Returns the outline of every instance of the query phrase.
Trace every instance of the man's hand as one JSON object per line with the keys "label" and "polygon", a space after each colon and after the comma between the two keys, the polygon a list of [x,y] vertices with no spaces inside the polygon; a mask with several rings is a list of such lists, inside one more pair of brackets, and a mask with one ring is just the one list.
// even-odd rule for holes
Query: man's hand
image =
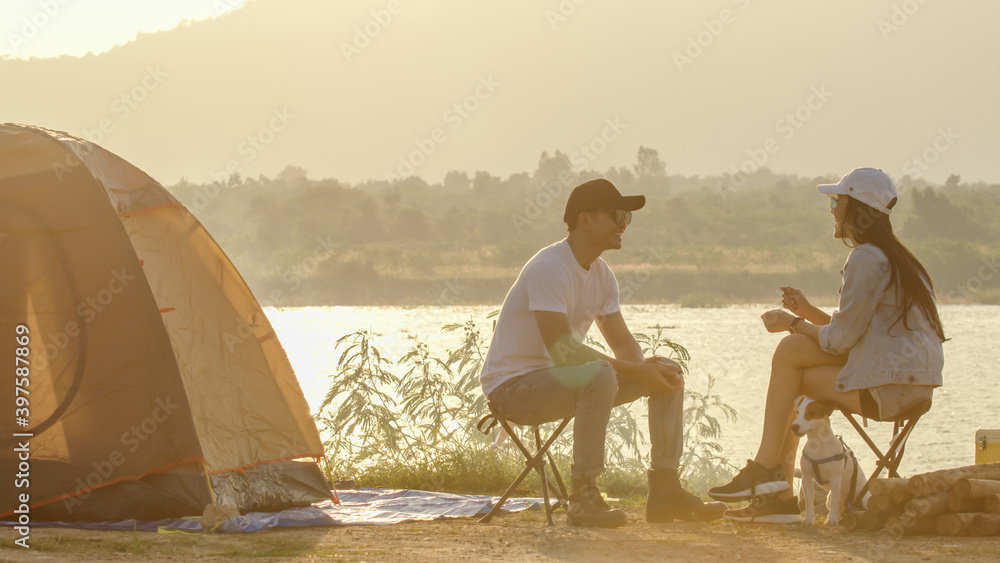
{"label": "man's hand", "polygon": [[658,356],[653,356],[645,359],[643,364],[634,364],[633,373],[635,378],[641,381],[656,392],[676,392],[684,389],[684,382],[681,367],[672,360]]}
{"label": "man's hand", "polygon": [[791,323],[796,317],[787,312],[780,309],[774,309],[761,314],[761,318],[767,331],[773,333],[788,331]]}

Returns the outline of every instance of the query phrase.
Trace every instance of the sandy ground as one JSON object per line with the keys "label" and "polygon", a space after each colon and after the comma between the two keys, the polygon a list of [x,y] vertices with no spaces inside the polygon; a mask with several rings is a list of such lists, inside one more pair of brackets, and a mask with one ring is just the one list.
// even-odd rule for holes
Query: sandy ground
{"label": "sandy ground", "polygon": [[565,513],[557,513],[556,526],[546,528],[541,510],[503,516],[484,526],[471,518],[379,526],[356,526],[283,529],[244,535],[204,534],[160,534],[148,532],[107,532],[61,529],[33,529],[28,550],[13,545],[14,530],[7,528],[0,529],[0,561],[197,561],[263,559],[287,561],[323,560],[344,561],[563,561],[651,561],[674,560],[763,561],[997,561],[1000,557],[1000,537],[917,537],[894,539],[881,532],[850,532],[827,526],[732,525],[721,522],[646,525],[640,509],[627,509],[631,524],[614,530],[572,528],[565,524]]}

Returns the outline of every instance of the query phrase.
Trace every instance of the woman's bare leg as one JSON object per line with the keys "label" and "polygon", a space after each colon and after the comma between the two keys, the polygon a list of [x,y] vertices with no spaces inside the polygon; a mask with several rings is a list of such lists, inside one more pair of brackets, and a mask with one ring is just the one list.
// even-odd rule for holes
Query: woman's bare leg
{"label": "woman's bare leg", "polygon": [[[835,382],[841,366],[837,365],[821,365],[803,370],[800,385],[800,395],[806,395],[816,400],[835,403],[838,407],[848,409],[854,412],[860,412],[860,394],[857,390],[844,393],[835,391]],[[796,455],[799,438],[788,429],[786,433],[780,452],[779,462],[790,486],[789,490],[779,493],[778,499],[785,500],[795,495],[791,487],[796,461]]]}
{"label": "woman's bare leg", "polygon": [[[803,394],[820,401],[834,402],[841,407],[856,411],[860,410],[860,393],[856,391],[842,393],[835,391],[836,378],[847,357],[831,355],[823,351],[816,342],[807,336],[799,334],[785,337],[778,345],[772,358],[772,367],[765,407],[765,416],[760,446],[754,460],[758,464],[770,469],[780,465],[788,484],[792,483],[798,439],[790,430],[793,413],[794,398]],[[791,498],[794,494],[790,488],[778,494],[778,498],[784,500]]]}
{"label": "woman's bare leg", "polygon": [[[788,335],[779,343],[773,355],[771,375],[766,399],[764,423],[761,442],[755,460],[766,467],[773,467],[778,464],[794,466],[794,459],[787,460],[783,458],[793,458],[798,439],[789,440],[789,429],[792,422],[794,398],[805,393],[818,400],[833,400],[836,373],[846,361],[846,356],[834,356],[823,351],[816,342],[804,335]],[[813,371],[808,378],[804,375],[807,370]],[[806,393],[806,387],[814,393]],[[790,472],[787,479],[792,480]]]}

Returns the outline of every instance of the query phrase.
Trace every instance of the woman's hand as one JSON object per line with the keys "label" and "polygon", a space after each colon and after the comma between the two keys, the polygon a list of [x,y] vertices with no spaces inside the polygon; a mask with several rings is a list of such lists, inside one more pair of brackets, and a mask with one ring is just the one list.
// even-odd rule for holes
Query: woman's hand
{"label": "woman's hand", "polygon": [[761,314],[761,318],[767,331],[773,333],[788,331],[791,323],[795,318],[795,316],[781,309],[774,309]]}
{"label": "woman's hand", "polygon": [[782,306],[792,312],[796,316],[805,316],[813,308],[806,298],[801,290],[787,286],[780,286],[782,293]]}

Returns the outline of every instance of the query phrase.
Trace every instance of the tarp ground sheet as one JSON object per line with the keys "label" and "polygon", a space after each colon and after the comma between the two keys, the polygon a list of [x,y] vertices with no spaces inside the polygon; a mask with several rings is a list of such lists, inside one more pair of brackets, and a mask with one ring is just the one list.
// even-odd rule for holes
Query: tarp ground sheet
{"label": "tarp ground sheet", "polygon": [[[327,501],[310,506],[273,513],[254,512],[226,520],[214,531],[226,533],[249,533],[276,527],[328,526],[374,524],[384,525],[410,521],[425,521],[449,518],[470,517],[486,514],[499,497],[410,490],[374,489],[336,491],[341,504]],[[32,527],[57,527],[124,531],[201,532],[200,517],[191,517],[150,521],[126,520],[115,522],[33,522]],[[514,512],[544,506],[541,498],[512,498],[505,501],[503,511]],[[4,521],[0,524],[14,526],[15,522]]]}

